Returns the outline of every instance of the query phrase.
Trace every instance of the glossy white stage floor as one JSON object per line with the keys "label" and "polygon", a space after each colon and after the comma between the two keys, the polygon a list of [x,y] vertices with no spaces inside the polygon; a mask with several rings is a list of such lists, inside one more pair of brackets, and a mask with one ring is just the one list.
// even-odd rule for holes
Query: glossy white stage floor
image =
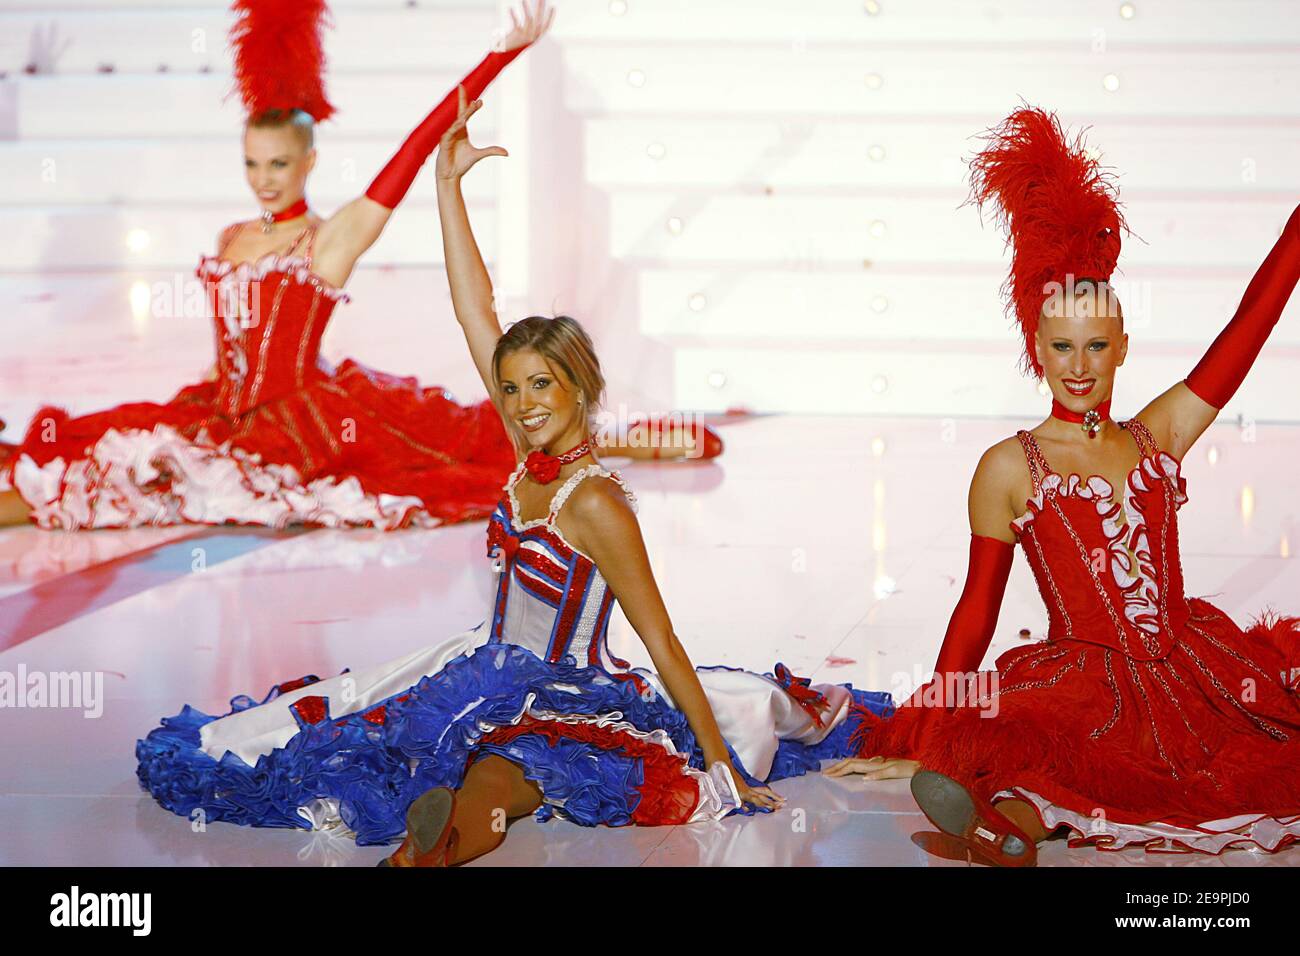
{"label": "glossy white stage floor", "polygon": [[[434,530],[397,533],[182,528],[69,534],[22,528],[0,531],[0,671],[90,671],[104,674],[102,715],[89,719],[76,709],[14,709],[0,714],[5,758],[0,764],[0,864],[215,865],[373,865],[385,852],[335,835],[210,824],[204,833],[159,807],[136,785],[134,741],[186,703],[218,713],[235,693],[262,694],[275,683],[310,673],[324,676],[386,659],[479,622],[491,591],[481,523]],[[714,463],[635,465],[623,470],[641,500],[640,518],[675,627],[695,662],[768,670],[781,660],[799,674],[900,693],[931,667],[965,572],[965,485],[982,449],[1023,422],[765,417],[725,425],[726,455]],[[503,847],[475,865],[969,865],[928,855],[912,837],[930,829],[903,781],[869,782],[811,776],[775,785],[790,801],[778,813],[691,827],[586,829],[560,821],[516,821]],[[1266,607],[1294,612],[1300,605],[1295,465],[1300,462],[1300,427],[1214,427],[1185,463],[1191,501],[1181,512],[1186,577],[1193,593],[1210,596],[1240,622]],[[1300,847],[1271,855],[1238,849],[1217,857],[1072,850],[1055,840],[1040,852],[1043,866],[1298,866]],[[1041,638],[1046,618],[1026,564],[1018,557],[995,641],[984,664],[1020,640],[1021,627]],[[612,624],[612,647],[637,664],[648,660],[624,619]]]}

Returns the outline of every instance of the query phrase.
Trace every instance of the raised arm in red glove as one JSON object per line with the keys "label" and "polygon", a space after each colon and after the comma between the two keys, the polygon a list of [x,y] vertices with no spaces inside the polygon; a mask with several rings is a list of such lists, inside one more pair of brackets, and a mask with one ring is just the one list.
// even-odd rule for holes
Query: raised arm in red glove
{"label": "raised arm in red glove", "polygon": [[479,96],[506,65],[545,34],[554,18],[554,11],[548,7],[547,0],[523,0],[521,13],[510,12],[511,28],[501,44],[505,51],[488,53],[476,68],[451,90],[408,137],[396,153],[369,185],[364,194],[341,206],[323,225],[315,246],[314,271],[338,288],[343,286],[359,260],[377,241],[396,207],[405,196],[422,166],[455,121],[459,112],[459,88],[463,85],[470,100]]}
{"label": "raised arm in red glove", "polygon": [[[365,196],[390,209],[394,209],[406,194],[420,169],[440,141],[442,136],[455,120],[458,113],[458,92],[454,88],[415,129],[366,190]],[[478,98],[493,79],[530,44],[526,44],[503,53],[491,52],[461,81],[469,101]]]}
{"label": "raised arm in red glove", "polygon": [[1218,409],[1225,407],[1240,386],[1276,323],[1300,277],[1300,206],[1290,217],[1274,246],[1251,280],[1235,314],[1185,381],[1188,388],[1206,403]]}

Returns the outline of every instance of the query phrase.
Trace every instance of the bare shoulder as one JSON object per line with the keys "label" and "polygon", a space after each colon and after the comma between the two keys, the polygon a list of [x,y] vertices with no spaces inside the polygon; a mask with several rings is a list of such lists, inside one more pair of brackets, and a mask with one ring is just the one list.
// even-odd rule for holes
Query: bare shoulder
{"label": "bare shoulder", "polygon": [[215,251],[217,255],[221,255],[225,248],[246,223],[246,221],[237,221],[226,226],[220,231],[217,237]]}
{"label": "bare shoulder", "polygon": [[1024,453],[1020,440],[1014,435],[1006,438],[989,447],[983,454],[976,468],[973,484],[1008,486],[1018,480],[1024,469]]}
{"label": "bare shoulder", "polygon": [[984,452],[972,478],[968,500],[968,511],[972,533],[1009,541],[1014,540],[1008,526],[1017,513],[1011,502],[1028,498],[1029,484],[1022,447],[1018,438],[1011,436],[996,443]]}
{"label": "bare shoulder", "polygon": [[575,518],[584,525],[595,526],[606,523],[616,523],[635,522],[635,513],[622,486],[612,478],[602,475],[594,475],[582,481],[572,492],[566,506]]}
{"label": "bare shoulder", "polygon": [[574,489],[559,516],[561,530],[577,548],[600,561],[615,553],[631,553],[643,549],[640,530],[634,511],[621,486],[611,478],[597,475],[585,479]]}

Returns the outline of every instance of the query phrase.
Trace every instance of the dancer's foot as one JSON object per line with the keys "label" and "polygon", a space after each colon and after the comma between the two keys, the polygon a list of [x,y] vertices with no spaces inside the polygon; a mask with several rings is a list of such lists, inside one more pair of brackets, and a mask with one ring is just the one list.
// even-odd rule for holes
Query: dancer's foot
{"label": "dancer's foot", "polygon": [[957,781],[935,771],[921,770],[911,779],[911,790],[918,804],[929,820],[941,830],[969,844],[976,853],[998,866],[1036,866],[1036,843],[1027,833],[987,802],[976,797]]}
{"label": "dancer's foot", "polygon": [[1045,829],[1034,807],[1024,800],[1007,798],[997,801],[993,804],[995,810],[1009,819],[1029,836],[1035,843],[1039,843],[1046,839],[1049,835]]}
{"label": "dancer's foot", "polygon": [[378,866],[407,867],[448,867],[454,858],[458,835],[451,823],[455,808],[455,792],[445,787],[428,790],[413,802],[407,812],[407,835],[398,850],[380,862]]}

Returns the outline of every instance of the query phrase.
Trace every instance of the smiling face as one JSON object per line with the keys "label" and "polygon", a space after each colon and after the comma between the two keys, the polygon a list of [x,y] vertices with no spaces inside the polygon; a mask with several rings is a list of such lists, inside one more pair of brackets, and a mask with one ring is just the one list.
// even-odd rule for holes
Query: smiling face
{"label": "smiling face", "polygon": [[276,126],[250,126],[246,128],[244,140],[246,178],[263,209],[276,214],[298,201],[305,193],[305,183],[316,159],[316,150],[309,146],[301,130],[290,124]]}
{"label": "smiling face", "polygon": [[554,454],[561,453],[581,443],[588,435],[587,409],[581,400],[580,391],[563,370],[555,367],[538,351],[524,348],[505,354],[500,358],[497,373],[502,412],[519,430],[530,448],[547,450]]}
{"label": "smiling face", "polygon": [[1076,413],[1085,413],[1111,397],[1116,369],[1122,365],[1127,353],[1128,337],[1123,330],[1122,312],[1117,298],[1108,285],[1080,284],[1073,290],[1058,291],[1045,302],[1035,339],[1036,354],[1053,397],[1063,406]]}

